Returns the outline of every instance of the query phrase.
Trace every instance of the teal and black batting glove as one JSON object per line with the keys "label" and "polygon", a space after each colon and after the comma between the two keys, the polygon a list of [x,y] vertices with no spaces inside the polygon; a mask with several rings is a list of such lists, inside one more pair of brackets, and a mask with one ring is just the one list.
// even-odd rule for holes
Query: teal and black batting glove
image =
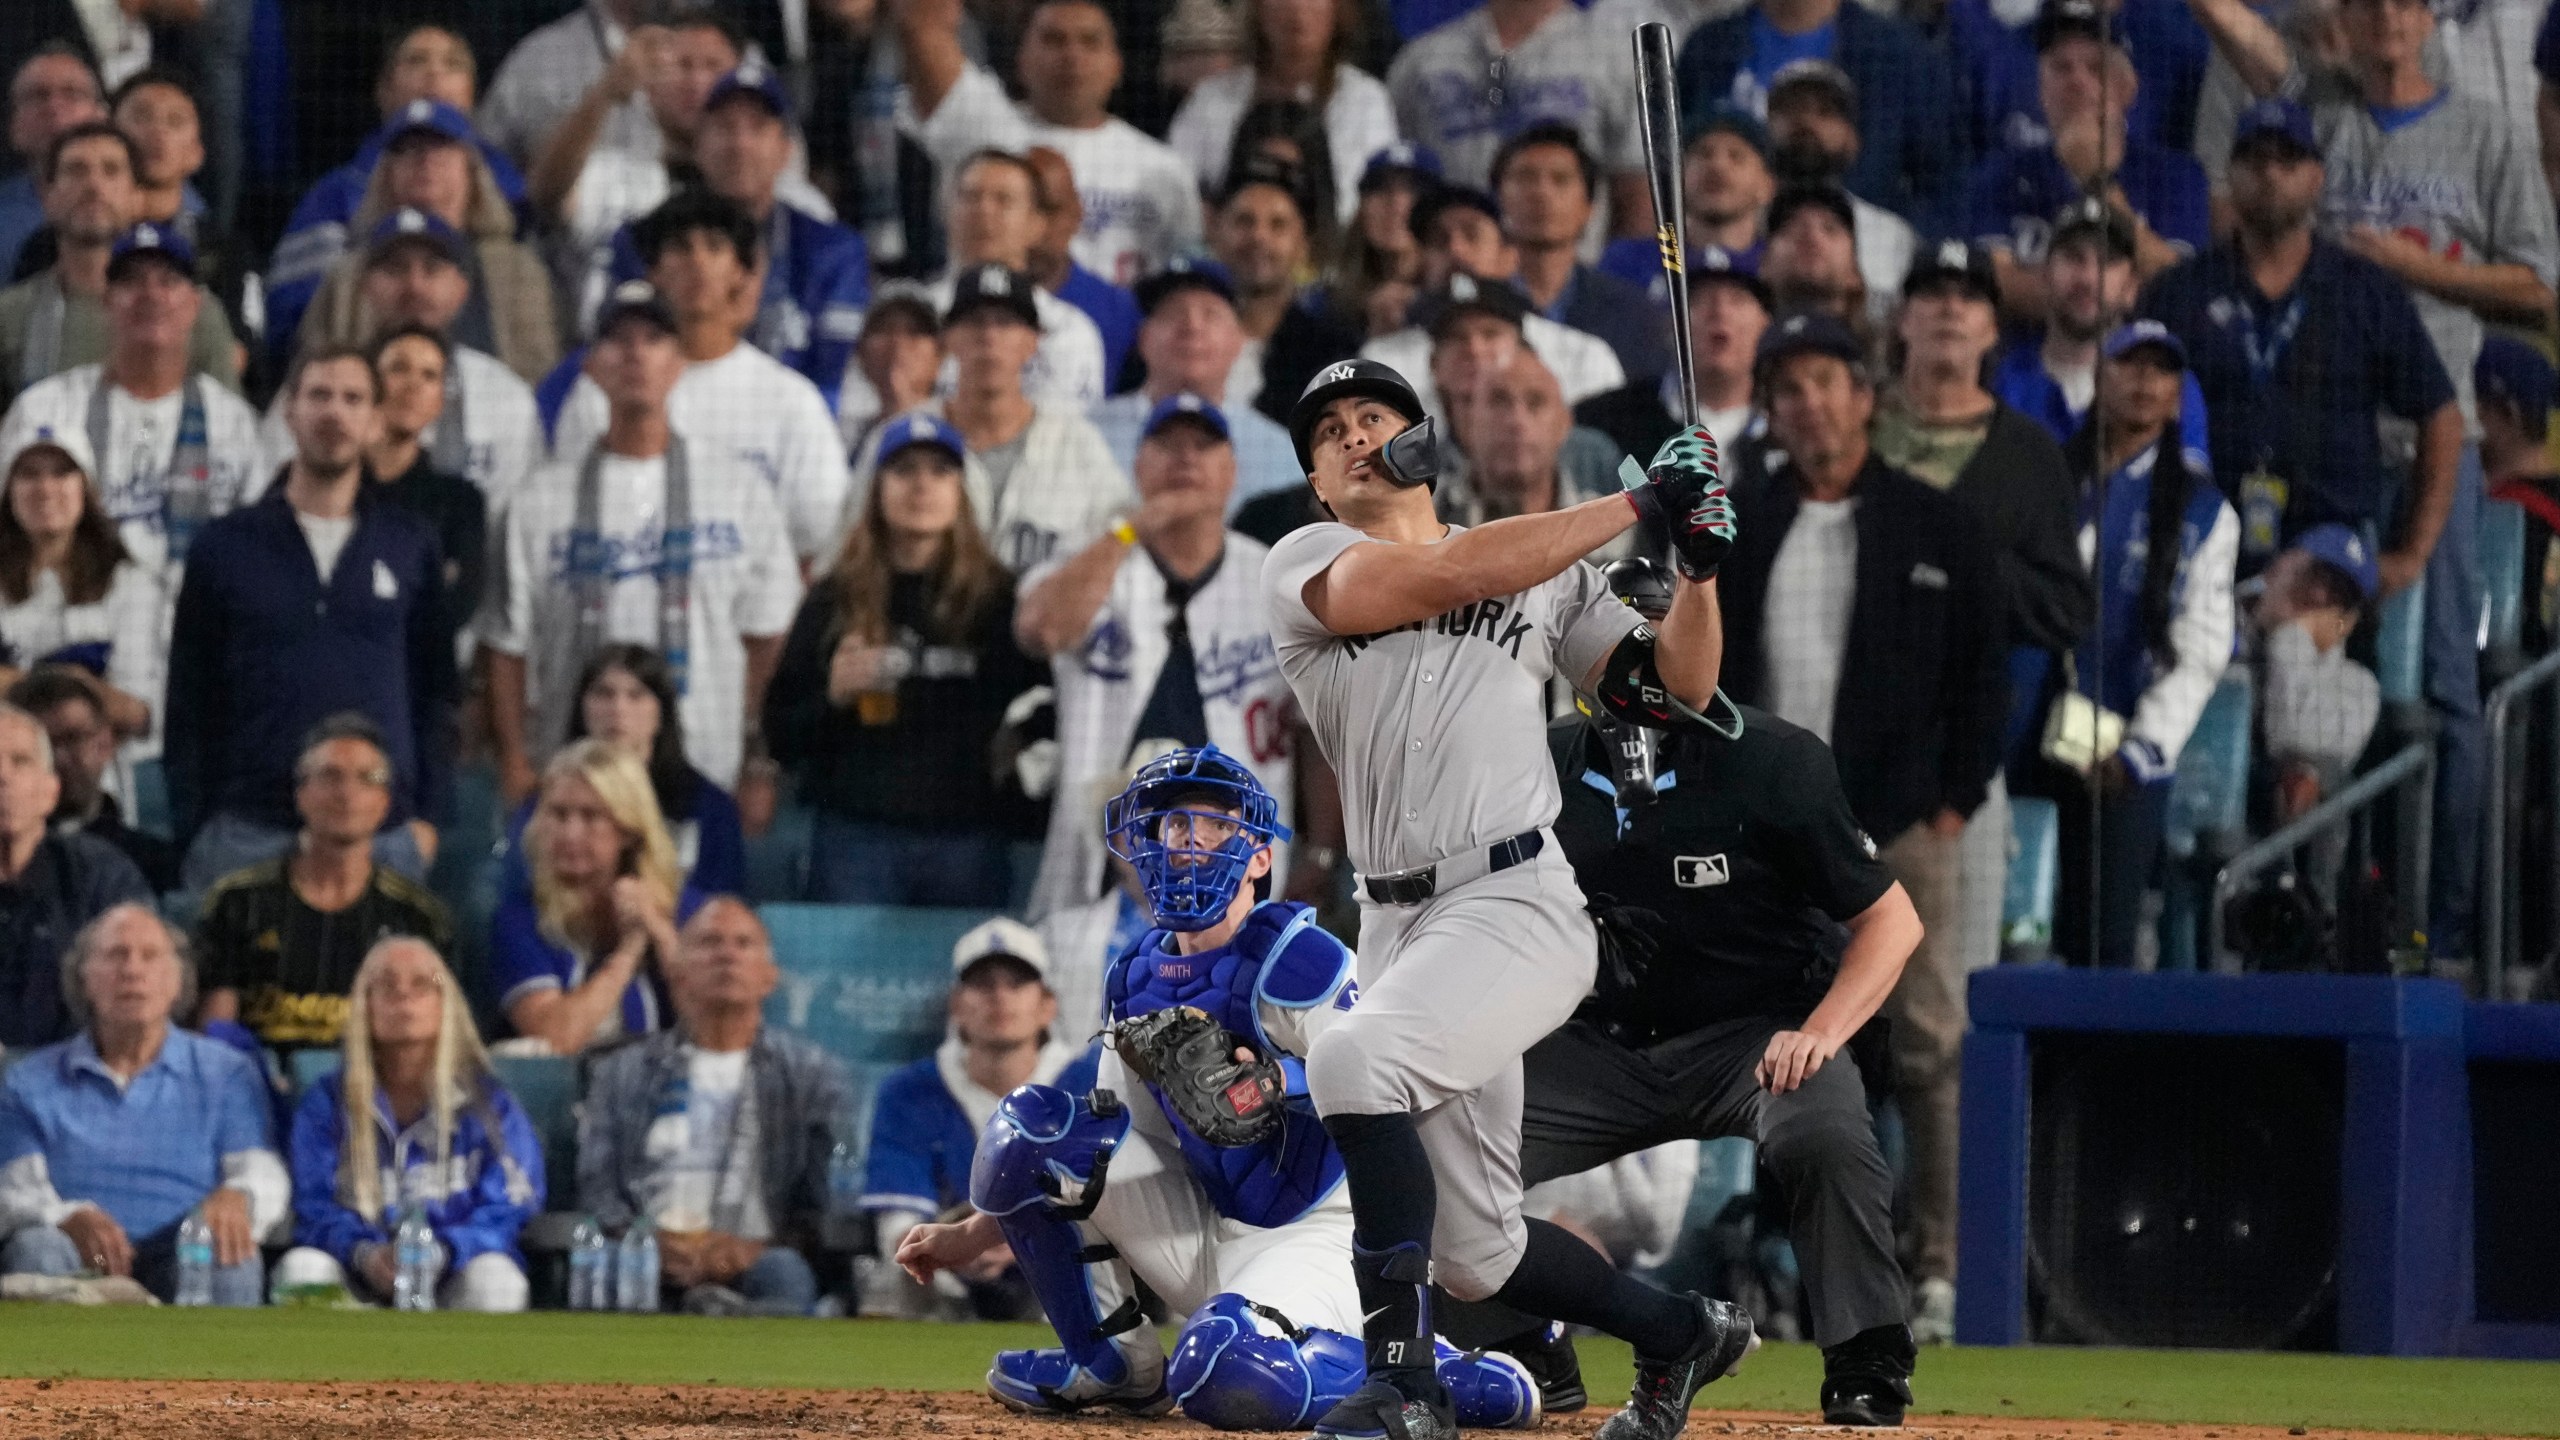
{"label": "teal and black batting glove", "polygon": [[1630,458],[1621,468],[1630,499],[1643,519],[1659,521],[1669,532],[1676,568],[1683,577],[1699,583],[1712,578],[1733,545],[1736,533],[1733,509],[1721,475],[1720,455],[1715,441],[1704,425],[1695,425],[1674,435],[1661,446],[1649,467],[1639,475]]}

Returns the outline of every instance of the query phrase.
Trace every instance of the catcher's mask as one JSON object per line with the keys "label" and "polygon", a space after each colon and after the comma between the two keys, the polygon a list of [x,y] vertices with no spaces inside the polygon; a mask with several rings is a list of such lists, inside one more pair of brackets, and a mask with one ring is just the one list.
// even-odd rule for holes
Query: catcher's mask
{"label": "catcher's mask", "polygon": [[1242,763],[1213,746],[1175,751],[1145,765],[1105,808],[1106,839],[1112,853],[1134,866],[1159,926],[1185,933],[1210,928],[1222,919],[1244,881],[1253,854],[1291,834],[1279,818],[1277,801]]}

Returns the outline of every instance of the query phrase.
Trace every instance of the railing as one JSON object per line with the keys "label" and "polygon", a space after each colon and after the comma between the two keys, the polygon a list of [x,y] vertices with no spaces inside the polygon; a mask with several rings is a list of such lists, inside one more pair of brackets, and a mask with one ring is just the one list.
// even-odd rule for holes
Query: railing
{"label": "railing", "polygon": [[[2484,833],[2480,855],[2479,955],[2482,968],[2482,998],[2506,1000],[2505,984],[2520,943],[2521,904],[2526,894],[2536,894],[2553,910],[2554,925],[2548,933],[2560,935],[2560,888],[2547,876],[2538,888],[2516,884],[2511,869],[2512,841],[2521,829],[2522,796],[2509,794],[2510,725],[2520,701],[2560,680],[2560,650],[2542,657],[2495,688],[2486,702],[2484,718],[2488,756]],[[2560,724],[2554,724],[2550,738],[2555,751],[2549,779],[2553,789],[2553,815],[2560,816]]]}
{"label": "railing", "polygon": [[2406,922],[2394,927],[2400,936],[2423,927],[2429,869],[2435,742],[2430,734],[2410,741],[2391,757],[2262,840],[2241,851],[2216,873],[2208,918],[2208,961],[2218,972],[2235,973],[2242,967],[2226,945],[2225,917],[2229,902],[2255,877],[2285,862],[2298,850],[2334,830],[2344,828],[2385,797],[2397,793],[2401,800],[2395,861],[2396,898]]}

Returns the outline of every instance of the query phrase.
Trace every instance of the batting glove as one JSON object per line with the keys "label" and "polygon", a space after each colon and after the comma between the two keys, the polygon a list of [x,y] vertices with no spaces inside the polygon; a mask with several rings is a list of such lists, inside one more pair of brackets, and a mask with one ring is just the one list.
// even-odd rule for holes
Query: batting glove
{"label": "batting glove", "polygon": [[1731,502],[1722,478],[1718,446],[1704,425],[1696,425],[1673,436],[1661,446],[1638,486],[1631,462],[1626,468],[1629,498],[1641,518],[1660,522],[1670,533],[1676,569],[1683,577],[1699,583],[1712,578],[1734,543],[1736,530]]}

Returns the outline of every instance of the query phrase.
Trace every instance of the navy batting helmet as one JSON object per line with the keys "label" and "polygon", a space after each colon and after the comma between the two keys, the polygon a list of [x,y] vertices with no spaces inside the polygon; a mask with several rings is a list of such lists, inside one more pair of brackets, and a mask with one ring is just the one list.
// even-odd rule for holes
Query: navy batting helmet
{"label": "navy batting helmet", "polygon": [[1313,377],[1289,413],[1289,429],[1302,471],[1312,474],[1311,437],[1317,421],[1329,403],[1347,396],[1376,399],[1399,412],[1409,422],[1420,423],[1427,413],[1414,389],[1398,371],[1377,361],[1357,358],[1326,366]]}

